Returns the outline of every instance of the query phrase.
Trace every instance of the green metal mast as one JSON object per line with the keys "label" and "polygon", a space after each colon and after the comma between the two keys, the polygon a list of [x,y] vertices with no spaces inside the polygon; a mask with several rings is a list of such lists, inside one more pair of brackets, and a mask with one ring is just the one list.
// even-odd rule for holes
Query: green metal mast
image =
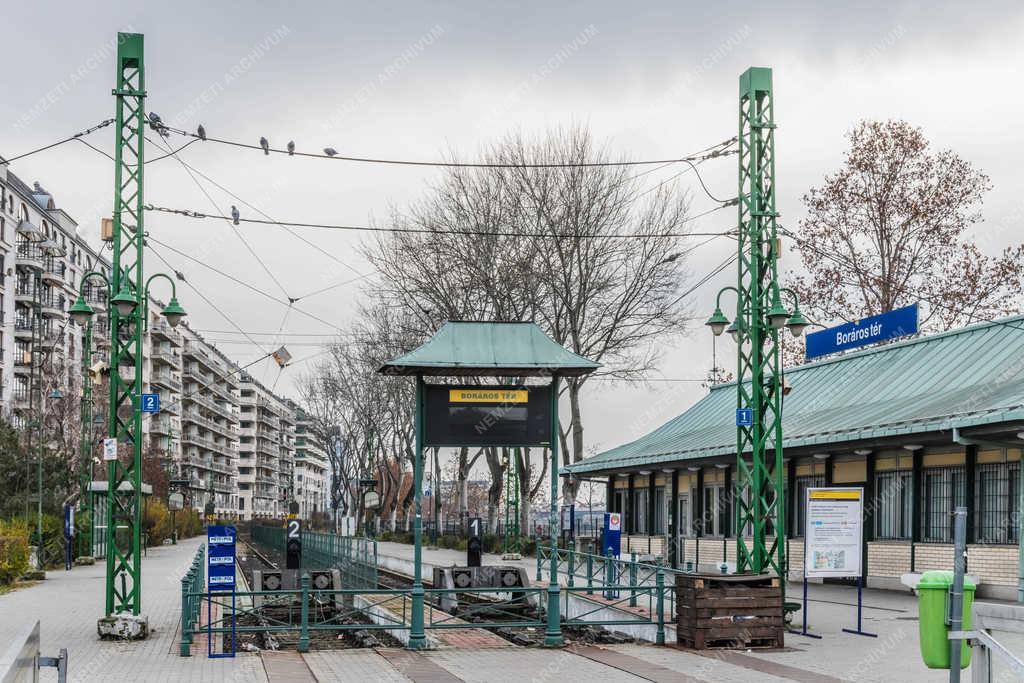
{"label": "green metal mast", "polygon": [[520,540],[521,536],[520,523],[520,485],[519,464],[520,448],[516,448],[510,454],[506,472],[505,509],[503,544],[503,552],[507,554],[520,554]]}
{"label": "green metal mast", "polygon": [[737,458],[734,491],[734,517],[737,548],[737,572],[774,572],[781,576],[786,569],[784,535],[781,399],[779,330],[768,319],[782,309],[778,282],[777,263],[774,132],[775,128],[771,69],[752,67],[740,76],[739,118],[739,170],[738,299],[735,325],[738,336],[737,408],[750,408],[753,412],[752,425],[737,427]]}
{"label": "green metal mast", "polygon": [[113,256],[110,290],[114,295],[111,300],[111,339],[108,436],[132,448],[131,462],[111,461],[108,465],[106,572],[106,615],[130,612],[138,616],[141,608],[141,501],[142,446],[141,417],[137,403],[142,390],[142,355],[144,302],[143,257],[143,206],[144,106],[145,90],[142,34],[118,33],[116,101],[115,184],[113,219]]}
{"label": "green metal mast", "polygon": [[84,523],[79,525],[84,531],[81,536],[78,552],[80,556],[92,557],[93,551],[92,529],[94,524],[92,502],[92,495],[89,489],[92,470],[91,462],[93,446],[93,402],[91,370],[93,324],[91,320],[85,326],[82,343],[82,391],[80,405],[80,443],[79,510],[85,513]]}

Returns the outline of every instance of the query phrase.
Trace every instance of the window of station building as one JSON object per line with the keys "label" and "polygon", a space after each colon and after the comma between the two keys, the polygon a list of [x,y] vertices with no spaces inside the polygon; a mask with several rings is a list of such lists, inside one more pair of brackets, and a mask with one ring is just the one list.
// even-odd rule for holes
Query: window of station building
{"label": "window of station building", "polygon": [[1009,544],[1017,544],[1019,539],[1020,520],[1019,507],[1019,462],[979,464],[976,471],[974,498],[976,508],[975,519],[975,538],[978,543]]}
{"label": "window of station building", "polygon": [[728,536],[728,501],[724,484],[706,484],[703,491],[703,517],[702,521],[703,535],[708,536]]}
{"label": "window of station building", "polygon": [[806,519],[806,492],[808,488],[823,487],[825,483],[824,473],[815,475],[797,476],[794,482],[795,506],[794,525],[791,531],[792,536],[797,537],[801,537],[805,535]]}
{"label": "window of station building", "polygon": [[875,535],[878,540],[905,540],[911,538],[912,475],[910,470],[878,472],[875,479]]}
{"label": "window of station building", "polygon": [[668,511],[666,505],[666,488],[662,486],[654,489],[654,520],[653,533],[659,535],[667,534],[667,515]]}
{"label": "window of station building", "polygon": [[953,529],[953,509],[966,504],[965,471],[963,466],[924,468],[921,477],[921,498],[923,509],[923,515],[921,519],[921,537],[922,541],[948,543],[952,541]]}
{"label": "window of station building", "polygon": [[646,487],[633,489],[632,511],[633,523],[629,533],[638,534],[647,534],[648,490]]}

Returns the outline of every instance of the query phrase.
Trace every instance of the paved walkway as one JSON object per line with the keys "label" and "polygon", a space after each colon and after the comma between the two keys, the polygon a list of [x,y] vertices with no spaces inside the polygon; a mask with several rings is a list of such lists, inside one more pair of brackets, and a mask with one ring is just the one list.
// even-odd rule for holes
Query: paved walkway
{"label": "paved walkway", "polygon": [[[195,646],[193,658],[177,656],[180,578],[201,540],[191,538],[174,547],[153,548],[143,562],[144,606],[154,634],[145,642],[126,643],[98,641],[94,625],[103,608],[103,567],[97,566],[50,572],[47,581],[0,596],[0,643],[9,644],[15,632],[36,619],[41,619],[43,653],[54,654],[61,647],[69,648],[71,681],[144,681],[154,683],[169,681],[359,681],[487,681],[699,681],[744,682],[748,681],[826,683],[834,681],[944,681],[948,673],[924,669],[918,653],[915,600],[908,594],[866,590],[864,628],[879,635],[878,639],[846,634],[840,629],[855,625],[854,590],[836,586],[811,586],[810,628],[824,639],[820,641],[788,635],[785,652],[698,652],[646,645],[586,646],[574,644],[560,651],[510,646],[499,648],[449,648],[419,654],[397,649],[325,651],[306,653],[241,653],[234,659],[209,659]],[[462,554],[452,551],[426,551],[431,560],[439,563]],[[42,680],[55,680],[54,670],[44,670]]]}

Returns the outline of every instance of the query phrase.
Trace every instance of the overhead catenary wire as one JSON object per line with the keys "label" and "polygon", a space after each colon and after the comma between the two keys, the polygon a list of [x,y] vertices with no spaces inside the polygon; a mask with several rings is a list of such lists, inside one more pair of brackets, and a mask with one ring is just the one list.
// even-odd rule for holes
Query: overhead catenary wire
{"label": "overhead catenary wire", "polygon": [[[288,291],[259,256],[239,230],[238,231],[233,223],[229,223],[232,230],[253,257],[261,266],[274,283],[279,287],[286,298],[290,298]],[[217,203],[191,170],[178,156],[176,152],[171,152],[172,156],[180,163],[194,183],[207,198],[221,217],[229,221],[232,219],[225,215]],[[159,143],[151,139],[147,135],[146,139],[152,143],[162,147]]]}
{"label": "overhead catenary wire", "polygon": [[535,162],[513,163],[491,162],[469,162],[422,160],[408,160],[371,157],[361,157],[336,154],[306,152],[270,147],[265,148],[258,144],[252,144],[205,135],[201,137],[198,133],[165,126],[161,126],[165,130],[204,141],[260,151],[265,154],[273,153],[296,157],[317,158],[329,160],[404,166],[462,168],[568,168],[621,167],[658,165],[701,160],[703,151],[713,156],[721,156],[714,149],[733,143],[737,138],[733,137],[708,147],[695,154],[674,158],[643,160],[601,161],[585,162]]}
{"label": "overhead catenary wire", "polygon": [[83,137],[99,130],[114,123],[115,119],[109,118],[91,127],[63,139],[15,156],[7,158],[2,158],[4,162],[8,164],[35,154],[67,143],[72,141],[79,140]]}
{"label": "overhead catenary wire", "polygon": [[[515,231],[501,231],[415,228],[401,227],[366,226],[314,223],[307,223],[292,221],[272,221],[239,217],[238,222],[268,225],[284,225],[295,227],[386,233],[435,234],[448,234],[469,236],[555,239],[568,236],[548,233],[538,233]],[[581,239],[634,239],[638,237],[663,238],[676,238],[710,236],[733,236],[737,234],[735,230],[718,232],[673,232],[646,234],[630,233],[583,233],[570,236]],[[149,204],[144,207],[146,211],[170,213],[194,219],[233,220],[229,217],[212,215],[186,209],[177,209]],[[683,220],[679,224],[685,224],[734,204],[727,203]]]}

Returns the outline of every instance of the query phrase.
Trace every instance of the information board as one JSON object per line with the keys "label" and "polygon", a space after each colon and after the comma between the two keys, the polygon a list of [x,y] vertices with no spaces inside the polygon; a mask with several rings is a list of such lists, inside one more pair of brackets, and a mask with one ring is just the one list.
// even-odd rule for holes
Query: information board
{"label": "information board", "polygon": [[863,488],[846,487],[808,488],[806,492],[805,577],[858,577],[861,573],[863,526]]}
{"label": "information board", "polygon": [[237,533],[235,527],[222,525],[209,525],[207,529],[207,571],[209,591],[234,591],[236,587],[236,566],[235,562]]}
{"label": "information board", "polygon": [[486,446],[532,446],[549,445],[551,437],[551,413],[550,386],[469,386],[431,385],[426,388],[424,444],[431,447]]}

